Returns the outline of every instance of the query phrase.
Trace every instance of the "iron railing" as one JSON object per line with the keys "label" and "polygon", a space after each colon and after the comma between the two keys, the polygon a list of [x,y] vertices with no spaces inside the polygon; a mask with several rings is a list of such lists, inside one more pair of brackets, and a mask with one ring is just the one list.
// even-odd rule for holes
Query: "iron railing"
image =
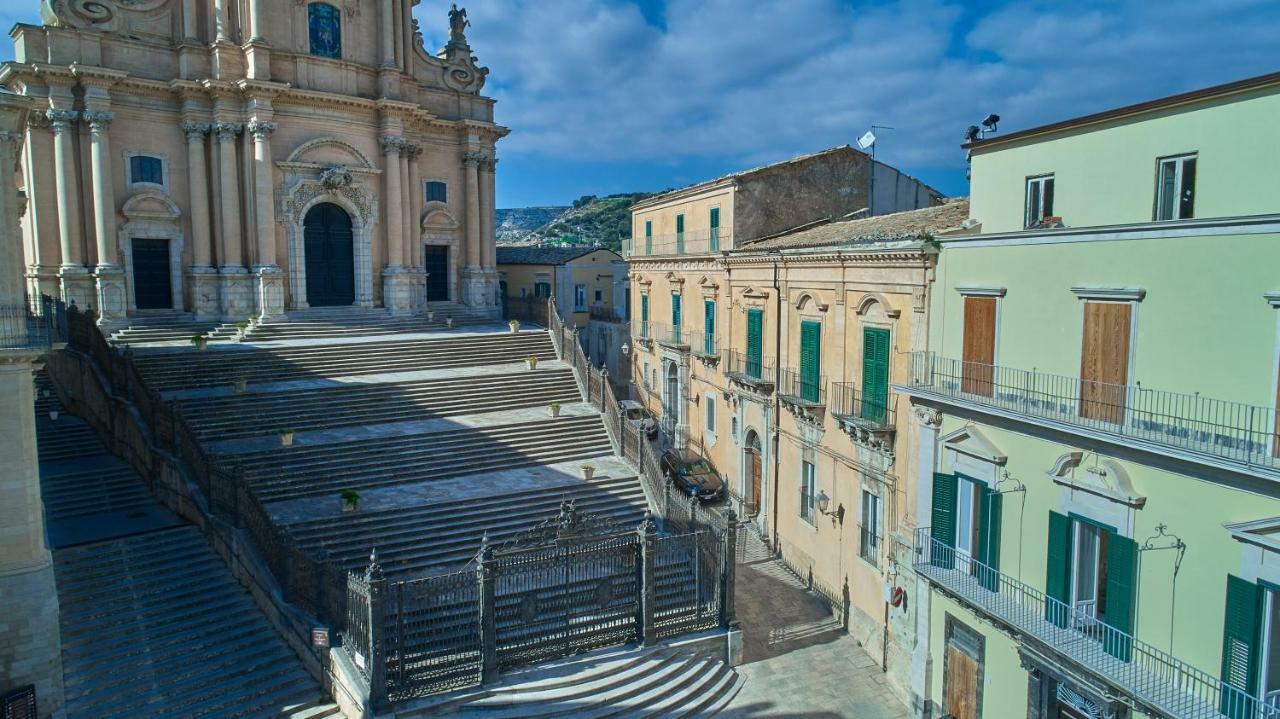
{"label": "iron railing", "polygon": [[690,331],[678,325],[674,326],[650,322],[650,336],[658,343],[677,348],[684,348],[689,346]]}
{"label": "iron railing", "polygon": [[0,305],[0,350],[40,350],[47,349],[56,343],[65,342],[67,337],[67,307],[63,301],[44,295],[20,305]]}
{"label": "iron railing", "polygon": [[594,321],[613,322],[625,322],[626,318],[621,315],[623,315],[622,308],[611,307],[602,305],[592,305],[589,309],[589,318]]}
{"label": "iron railing", "polygon": [[831,394],[830,411],[837,419],[855,424],[873,430],[887,430],[896,427],[896,416],[895,397],[890,393],[884,396],[869,398],[863,393],[860,386],[855,383],[845,382],[838,382],[831,385]]}
{"label": "iron railing", "polygon": [[727,365],[726,374],[731,380],[751,386],[762,391],[771,391],[775,381],[775,370],[773,365],[756,356],[730,349],[726,354]]}
{"label": "iron railing", "polygon": [[649,321],[638,319],[633,319],[631,326],[631,333],[633,340],[648,341],[652,341],[654,337],[653,331],[654,327],[653,323]]}
{"label": "iron railing", "polygon": [[669,256],[676,255],[700,255],[718,252],[732,248],[732,235],[728,227],[687,230],[682,233],[627,238],[622,241],[623,257]]}
{"label": "iron railing", "polygon": [[821,407],[826,405],[826,377],[820,374],[816,376],[807,376],[796,370],[785,367],[781,372],[779,392],[779,397],[792,404],[814,407]]}
{"label": "iron railing", "polygon": [[916,531],[914,569],[932,583],[937,584],[975,610],[1015,628],[1021,634],[1033,637],[1081,666],[1087,667],[1109,684],[1161,715],[1181,719],[1217,719],[1224,715],[1236,719],[1280,719],[1280,711],[1265,705],[1262,701],[1098,619],[1092,612],[1075,608],[1005,574],[932,537],[929,526]]}
{"label": "iron railing", "polygon": [[705,358],[712,358],[718,356],[719,349],[718,340],[714,333],[709,334],[702,331],[685,331],[686,342],[693,354]]}
{"label": "iron railing", "polygon": [[971,362],[940,356],[931,352],[913,352],[906,386],[915,391],[926,392],[975,404],[1115,436],[1251,466],[1280,470],[1280,445],[1277,441],[1277,408],[1244,404],[1199,396],[1147,389],[1137,385],[1111,385],[1078,378]]}

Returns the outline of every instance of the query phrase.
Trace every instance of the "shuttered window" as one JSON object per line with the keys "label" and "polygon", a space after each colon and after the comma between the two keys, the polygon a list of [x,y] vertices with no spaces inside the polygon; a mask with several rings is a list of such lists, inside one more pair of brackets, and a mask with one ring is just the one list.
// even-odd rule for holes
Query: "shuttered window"
{"label": "shuttered window", "polygon": [[682,296],[678,294],[673,294],[671,301],[672,339],[678,343],[681,339],[681,302]]}
{"label": "shuttered window", "polygon": [[981,585],[991,591],[998,591],[999,587],[998,575],[1002,518],[1002,495],[994,492],[984,484],[975,482],[979,513],[977,550],[975,554],[977,560],[982,566],[975,571]]}
{"label": "shuttered window", "polygon": [[710,233],[710,250],[713,252],[719,251],[720,210],[720,208],[716,207],[710,209],[709,217]]}
{"label": "shuttered window", "polygon": [[704,301],[704,329],[703,352],[708,355],[712,355],[716,353],[715,331],[715,302],[709,299]]}
{"label": "shuttered window", "polygon": [[763,311],[759,309],[748,309],[747,314],[747,358],[746,363],[747,375],[760,380],[762,367],[762,345]]}
{"label": "shuttered window", "polygon": [[[1225,607],[1221,678],[1223,682],[1251,696],[1257,692],[1263,590],[1256,584],[1233,575],[1228,575]],[[1255,708],[1241,696],[1233,692],[1223,691],[1220,709],[1222,713],[1233,719],[1242,719],[1255,713]]]}
{"label": "shuttered window", "polygon": [[987,396],[993,395],[993,373],[996,325],[996,298],[968,296],[964,298],[964,322],[962,378],[962,392]]}
{"label": "shuttered window", "polygon": [[802,399],[808,402],[818,402],[821,383],[820,349],[821,339],[821,323],[814,321],[802,321],[801,326],[800,372],[800,381],[799,394]]}
{"label": "shuttered window", "polygon": [[877,328],[863,328],[862,397],[861,417],[875,423],[884,422],[887,413],[889,369],[889,344],[890,334],[887,329]]}
{"label": "shuttered window", "polygon": [[1122,423],[1125,410],[1125,398],[1127,387],[1132,307],[1130,303],[1101,302],[1085,301],[1080,379],[1080,417],[1100,420],[1115,424]]}
{"label": "shuttered window", "polygon": [[643,293],[641,296],[641,337],[649,338],[649,295]]}
{"label": "shuttered window", "polygon": [[[1108,531],[1105,575],[1106,589],[1105,622],[1128,635],[1132,634],[1136,595],[1137,545],[1133,540]],[[1132,651],[1131,640],[1108,632],[1103,648],[1111,655],[1124,661],[1129,661]]]}
{"label": "shuttered window", "polygon": [[1049,515],[1046,561],[1046,578],[1045,591],[1047,598],[1045,605],[1046,619],[1060,627],[1066,627],[1069,615],[1072,550],[1072,523],[1070,517],[1051,511]]}
{"label": "shuttered window", "polygon": [[954,564],[953,551],[947,548],[954,548],[956,531],[956,506],[957,478],[954,474],[935,473],[933,477],[932,498],[931,537],[945,548],[935,546],[931,548],[932,561],[933,565],[951,568]]}
{"label": "shuttered window", "polygon": [[684,254],[684,215],[679,213],[676,217],[676,254]]}

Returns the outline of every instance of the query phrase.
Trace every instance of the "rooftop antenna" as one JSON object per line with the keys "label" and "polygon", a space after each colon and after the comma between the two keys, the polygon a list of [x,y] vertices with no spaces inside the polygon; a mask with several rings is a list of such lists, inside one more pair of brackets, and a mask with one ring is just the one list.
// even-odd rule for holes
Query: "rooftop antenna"
{"label": "rooftop antenna", "polygon": [[860,148],[865,151],[869,150],[871,159],[869,179],[868,216],[874,216],[875,212],[874,208],[875,158],[877,138],[875,132],[877,130],[894,130],[895,128],[887,126],[874,125],[862,136],[857,141]]}

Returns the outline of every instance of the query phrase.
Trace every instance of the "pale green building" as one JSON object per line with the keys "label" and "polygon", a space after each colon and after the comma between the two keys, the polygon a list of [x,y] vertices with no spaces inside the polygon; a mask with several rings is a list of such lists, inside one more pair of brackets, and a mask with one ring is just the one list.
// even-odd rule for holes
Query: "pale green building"
{"label": "pale green building", "polygon": [[919,423],[919,528],[913,568],[919,638],[911,673],[921,712],[967,719],[1159,716],[1185,718],[1280,716],[1280,549],[1280,466],[1276,406],[1280,343],[1280,79],[1280,72],[971,143],[971,233],[941,238],[940,264],[929,298],[929,352],[916,353],[898,391],[909,394]]}

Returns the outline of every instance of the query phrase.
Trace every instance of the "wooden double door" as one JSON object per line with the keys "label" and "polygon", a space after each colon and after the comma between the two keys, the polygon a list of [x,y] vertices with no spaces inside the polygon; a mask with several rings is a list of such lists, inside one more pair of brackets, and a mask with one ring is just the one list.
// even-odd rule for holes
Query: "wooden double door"
{"label": "wooden double door", "polygon": [[315,307],[352,305],[355,301],[354,238],[351,217],[340,207],[331,203],[321,203],[310,209],[304,219],[304,235],[307,303]]}

